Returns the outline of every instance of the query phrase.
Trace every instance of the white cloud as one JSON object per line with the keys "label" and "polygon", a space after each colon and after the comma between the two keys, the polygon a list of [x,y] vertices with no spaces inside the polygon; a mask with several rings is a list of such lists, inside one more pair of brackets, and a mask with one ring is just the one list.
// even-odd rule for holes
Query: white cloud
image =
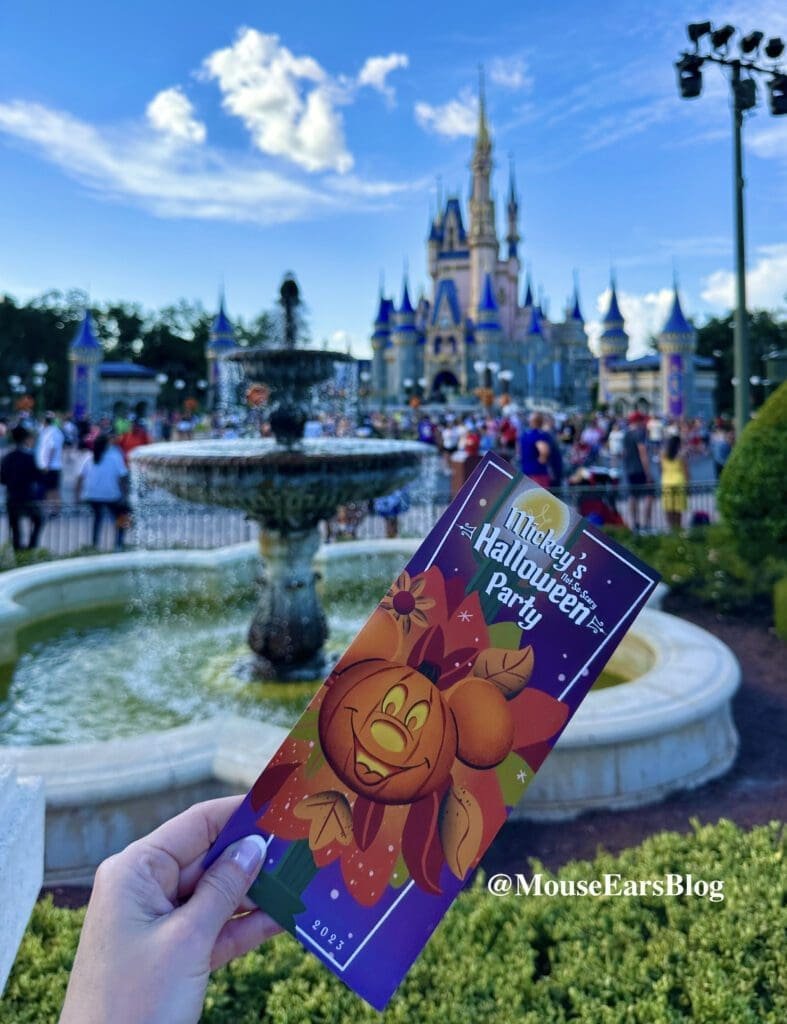
{"label": "white cloud", "polygon": [[158,216],[270,224],[349,209],[377,209],[396,194],[419,187],[418,183],[367,182],[351,176],[329,177],[305,184],[261,166],[254,158],[224,153],[210,147],[182,150],[148,129],[131,126],[99,129],[66,113],[21,100],[0,104],[0,131],[30,146],[44,158],[96,194],[109,199],[131,201]]}
{"label": "white cloud", "polygon": [[205,76],[216,81],[223,96],[223,108],[242,120],[258,149],[264,153],[285,158],[310,171],[334,170],[342,174],[353,167],[353,158],[345,145],[343,121],[335,106],[347,100],[342,85],[331,78],[313,57],[297,57],[281,43],[278,36],[247,28],[241,30],[231,46],[214,51],[202,62]]}
{"label": "white cloud", "polygon": [[476,133],[478,114],[478,99],[468,90],[464,90],[458,98],[453,99],[442,105],[433,105],[420,101],[415,104],[415,117],[418,124],[427,131],[453,138],[461,136],[472,136]]}
{"label": "white cloud", "polygon": [[[624,327],[629,336],[628,358],[636,358],[651,351],[648,343],[651,337],[658,335],[667,319],[672,306],[673,292],[671,288],[665,288],[658,291],[649,292],[642,295],[617,290],[617,294],[620,310],[624,320]],[[597,297],[596,308],[600,319],[587,322],[586,328],[593,351],[598,353],[600,336],[603,329],[602,319],[608,308],[611,289],[607,288]]]}
{"label": "white cloud", "polygon": [[[776,310],[783,309],[787,300],[787,244],[783,243],[758,247],[756,263],[746,272],[747,305],[751,308]],[[726,270],[718,270],[704,278],[701,298],[711,306],[726,310],[733,308],[735,301],[735,278],[733,272]]]}
{"label": "white cloud", "polygon": [[153,128],[160,133],[176,142],[194,143],[201,144],[206,140],[206,126],[194,116],[194,107],[178,86],[159,91],[146,107],[146,115]]}
{"label": "white cloud", "polygon": [[391,72],[399,68],[407,68],[409,64],[409,59],[407,55],[402,53],[392,53],[386,56],[376,56],[367,58],[359,73],[357,81],[359,86],[368,86],[380,92],[391,104],[396,96],[393,87],[388,84],[387,77]]}
{"label": "white cloud", "polygon": [[506,58],[495,58],[490,62],[488,71],[490,80],[496,85],[513,90],[522,90],[532,88],[533,78],[524,59],[520,57],[510,57]]}

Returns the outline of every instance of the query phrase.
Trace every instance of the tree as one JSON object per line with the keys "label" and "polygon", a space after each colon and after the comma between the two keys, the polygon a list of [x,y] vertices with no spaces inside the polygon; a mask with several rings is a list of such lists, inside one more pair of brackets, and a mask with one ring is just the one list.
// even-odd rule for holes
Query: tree
{"label": "tree", "polygon": [[[715,396],[716,409],[720,414],[731,415],[734,405],[734,390],[731,382],[734,375],[733,334],[733,313],[722,317],[713,317],[697,330],[697,354],[714,358],[717,372],[717,386]],[[765,378],[764,358],[772,349],[787,348],[787,321],[779,319],[772,313],[762,310],[749,314],[750,372],[752,376]],[[753,407],[760,405],[764,398],[762,386],[754,386],[753,391]]]}

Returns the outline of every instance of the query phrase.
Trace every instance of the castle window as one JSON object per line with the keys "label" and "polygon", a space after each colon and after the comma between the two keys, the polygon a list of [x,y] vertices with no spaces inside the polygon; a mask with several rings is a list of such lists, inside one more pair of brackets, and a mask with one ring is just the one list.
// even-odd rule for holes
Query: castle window
{"label": "castle window", "polygon": [[442,336],[437,336],[434,340],[434,353],[437,354],[440,352],[442,344]]}
{"label": "castle window", "polygon": [[448,340],[451,352],[455,354],[456,352],[456,341],[455,337],[451,336]]}

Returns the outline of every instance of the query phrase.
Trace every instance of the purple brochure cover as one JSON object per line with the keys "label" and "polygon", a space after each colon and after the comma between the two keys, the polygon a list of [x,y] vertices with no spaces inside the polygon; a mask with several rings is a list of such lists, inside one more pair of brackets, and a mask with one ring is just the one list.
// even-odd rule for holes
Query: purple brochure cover
{"label": "purple brochure cover", "polygon": [[485,457],[380,602],[218,838],[209,861],[234,840],[255,830],[270,840],[267,860],[251,894],[255,901],[374,1007],[382,1010],[526,788],[657,583],[656,574],[554,497],[493,453]]}

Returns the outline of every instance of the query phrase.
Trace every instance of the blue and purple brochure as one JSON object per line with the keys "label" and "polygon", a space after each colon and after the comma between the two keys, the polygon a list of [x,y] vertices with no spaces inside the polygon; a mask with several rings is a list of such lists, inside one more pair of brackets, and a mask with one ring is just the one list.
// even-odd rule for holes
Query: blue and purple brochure
{"label": "blue and purple brochure", "polygon": [[234,840],[255,830],[269,840],[268,857],[250,896],[373,1007],[383,1009],[559,737],[657,583],[658,575],[564,504],[493,453],[484,458],[380,602],[222,832],[208,857],[209,862]]}

